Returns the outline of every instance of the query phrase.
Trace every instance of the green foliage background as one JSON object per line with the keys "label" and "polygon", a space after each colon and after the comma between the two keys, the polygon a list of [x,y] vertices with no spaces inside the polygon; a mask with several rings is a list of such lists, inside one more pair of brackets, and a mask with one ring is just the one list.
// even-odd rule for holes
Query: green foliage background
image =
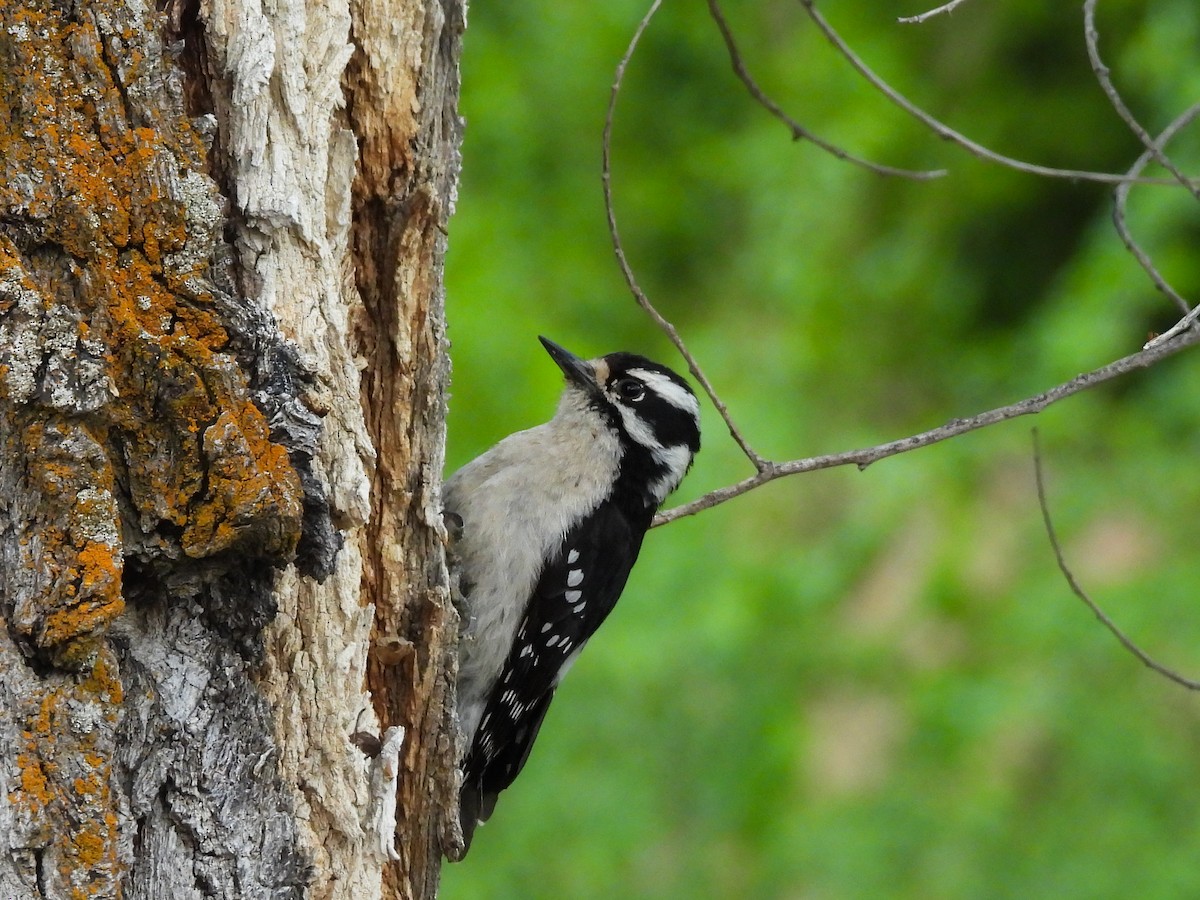
{"label": "green foliage background", "polygon": [[[1200,896],[1200,722],[1196,698],[1139,666],[1070,594],[1055,566],[1037,508],[1027,419],[874,465],[797,477],[652,533],[621,604],[563,686],[528,765],[463,863],[444,870],[444,898],[1175,898]],[[932,136],[869,89],[822,40],[795,0],[729,1],[727,10],[753,74],[798,120],[851,151],[891,165],[952,170],[931,184],[881,178],[797,143],[742,91],[703,2],[666,2],[629,70],[614,133],[614,187],[626,248],[647,292],[683,333],[757,448],[779,459],[875,444],[1030,395],[1129,352],[1177,318],[1113,234],[1109,188],[1026,176],[975,160]],[[545,420],[560,384],[534,337],[540,332],[587,356],[624,348],[679,362],[625,292],[605,231],[599,175],[600,137],[613,69],[646,5],[629,1],[574,3],[473,3],[464,58],[463,111],[468,120],[462,189],[449,247],[449,314],[455,369],[450,428],[451,470],[509,432]],[[1126,630],[1163,661],[1200,673],[1196,453],[1200,414],[1194,353],[1060,404],[1039,417],[1055,520],[1076,575]],[[931,3],[828,0],[820,8],[882,76],[946,122],[998,151],[1044,164],[1121,172],[1141,149],[1109,107],[1087,66],[1079,3],[977,0],[919,27],[894,22]],[[1103,0],[1100,44],[1129,103],[1153,132],[1200,97],[1200,6],[1193,0]],[[1200,215],[1183,190],[1135,189],[1129,221],[1169,279],[1188,296],[1200,297]],[[750,473],[711,407],[705,409],[705,448],[676,502]],[[1200,171],[1200,129],[1172,146],[1184,168]]]}

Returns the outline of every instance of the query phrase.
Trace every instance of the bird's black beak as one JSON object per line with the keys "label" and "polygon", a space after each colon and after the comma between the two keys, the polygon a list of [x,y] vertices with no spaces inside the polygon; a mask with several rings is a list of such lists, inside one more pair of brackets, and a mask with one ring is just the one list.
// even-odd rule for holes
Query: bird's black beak
{"label": "bird's black beak", "polygon": [[583,388],[594,391],[597,387],[595,371],[590,363],[571,353],[561,346],[543,336],[539,336],[539,340],[569,381]]}

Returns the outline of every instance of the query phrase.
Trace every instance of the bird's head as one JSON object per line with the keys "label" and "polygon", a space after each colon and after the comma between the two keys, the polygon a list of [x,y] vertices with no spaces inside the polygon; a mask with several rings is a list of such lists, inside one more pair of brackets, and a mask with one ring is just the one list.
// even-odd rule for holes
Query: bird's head
{"label": "bird's head", "polygon": [[656,507],[680,484],[700,447],[699,406],[696,396],[686,381],[670,368],[633,353],[617,352],[589,360],[582,359],[544,337],[539,337],[542,343],[566,377],[564,404],[577,408],[583,404],[600,417],[604,426],[616,433],[622,450],[621,479],[624,488],[640,494],[648,505]]}

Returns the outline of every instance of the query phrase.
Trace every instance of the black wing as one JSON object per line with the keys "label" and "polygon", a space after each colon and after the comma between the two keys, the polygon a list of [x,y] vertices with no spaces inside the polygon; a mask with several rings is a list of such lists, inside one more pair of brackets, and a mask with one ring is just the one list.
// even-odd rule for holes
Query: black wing
{"label": "black wing", "polygon": [[476,824],[487,819],[493,810],[498,794],[512,783],[524,765],[557,686],[580,651],[615,606],[639,552],[652,512],[636,523],[617,505],[607,501],[570,531],[563,542],[561,555],[552,560],[540,576],[504,667],[481,718],[465,764],[461,806],[462,827],[468,848]]}

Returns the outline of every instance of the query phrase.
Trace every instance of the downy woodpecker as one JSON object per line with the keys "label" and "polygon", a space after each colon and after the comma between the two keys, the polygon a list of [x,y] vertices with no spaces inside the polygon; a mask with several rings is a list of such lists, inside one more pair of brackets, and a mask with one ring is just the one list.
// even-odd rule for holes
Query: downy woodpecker
{"label": "downy woodpecker", "polygon": [[461,517],[461,534],[454,545],[465,615],[460,647],[457,709],[465,748],[460,814],[466,849],[477,825],[491,816],[498,794],[509,786],[523,767],[558,684],[617,602],[659,505],[680,483],[700,446],[699,405],[689,385],[675,372],[642,356],[620,352],[585,361],[544,337],[539,340],[565,375],[566,385],[554,417],[547,423],[509,436],[455,473],[444,486],[445,512]]}

